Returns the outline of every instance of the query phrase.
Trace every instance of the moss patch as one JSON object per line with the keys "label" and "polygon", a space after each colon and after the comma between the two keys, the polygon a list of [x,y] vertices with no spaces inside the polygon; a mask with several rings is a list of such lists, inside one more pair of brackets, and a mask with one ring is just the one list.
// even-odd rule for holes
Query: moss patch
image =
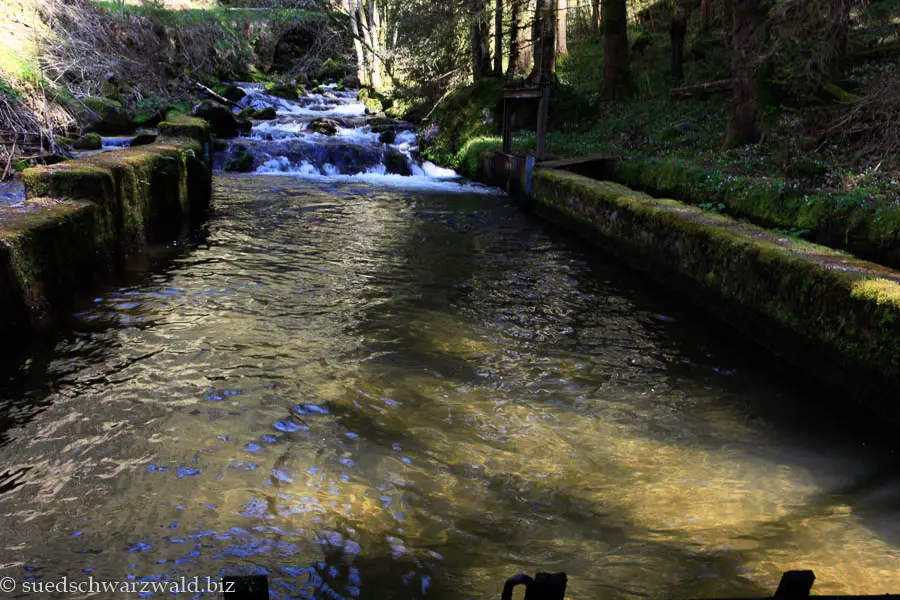
{"label": "moss patch", "polygon": [[188,138],[203,143],[210,141],[210,128],[207,122],[201,119],[177,114],[170,114],[167,119],[159,124],[158,129],[160,137],[165,138]]}
{"label": "moss patch", "polygon": [[778,177],[756,177],[729,175],[675,159],[643,158],[608,162],[603,170],[602,176],[659,196],[671,197],[705,208],[719,208],[735,217],[746,218],[759,225],[786,230],[799,230],[805,237],[817,243],[847,250],[865,258],[900,267],[900,205],[879,205],[852,194],[839,195],[820,193],[808,193]]}
{"label": "moss patch", "polygon": [[71,142],[72,148],[79,150],[96,150],[102,148],[102,140],[101,136],[95,133],[88,133]]}

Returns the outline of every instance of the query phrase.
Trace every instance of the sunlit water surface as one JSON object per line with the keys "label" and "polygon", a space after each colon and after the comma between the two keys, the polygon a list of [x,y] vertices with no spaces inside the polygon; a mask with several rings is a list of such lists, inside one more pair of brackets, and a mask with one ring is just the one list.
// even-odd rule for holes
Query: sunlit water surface
{"label": "sunlit water surface", "polygon": [[769,595],[785,568],[814,568],[818,593],[900,592],[900,484],[888,451],[829,421],[808,418],[816,405],[784,388],[764,368],[731,351],[738,343],[700,315],[524,214],[505,197],[372,188],[364,183],[217,175],[214,213],[201,240],[158,268],[131,278],[126,286],[100,291],[50,351],[38,351],[0,390],[4,422],[0,500],[3,528],[0,575],[24,578],[173,579],[264,572],[271,577],[273,598],[498,598],[504,579],[517,572],[567,571],[570,598],[700,597]]}

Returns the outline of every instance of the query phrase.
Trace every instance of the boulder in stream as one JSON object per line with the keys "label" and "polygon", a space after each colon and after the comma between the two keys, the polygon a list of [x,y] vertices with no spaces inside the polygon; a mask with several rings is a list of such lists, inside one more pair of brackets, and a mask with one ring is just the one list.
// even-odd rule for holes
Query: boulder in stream
{"label": "boulder in stream", "polygon": [[221,138],[229,138],[236,137],[239,132],[238,122],[233,113],[228,109],[209,100],[204,100],[194,107],[191,115],[205,120],[209,123],[214,135]]}
{"label": "boulder in stream", "polygon": [[384,144],[392,144],[395,142],[397,135],[397,131],[395,127],[390,127],[385,129],[380,133],[379,137],[379,141]]}
{"label": "boulder in stream", "polygon": [[266,91],[269,95],[288,100],[297,100],[300,96],[297,88],[295,85],[287,84],[276,84],[271,87],[267,86]]}
{"label": "boulder in stream", "polygon": [[81,100],[84,106],[83,117],[86,124],[86,130],[105,135],[113,135],[127,133],[134,129],[134,122],[119,102],[104,98],[88,97]]}
{"label": "boulder in stream", "polygon": [[76,150],[98,150],[102,148],[102,140],[100,135],[96,133],[87,133],[73,141],[72,148]]}
{"label": "boulder in stream", "polygon": [[412,172],[407,155],[394,148],[388,148],[384,156],[384,164],[389,174],[394,174],[404,176],[411,176]]}
{"label": "boulder in stream", "polygon": [[133,147],[151,144],[156,142],[158,135],[151,133],[142,133],[135,136],[131,141],[130,146]]}
{"label": "boulder in stream", "polygon": [[221,92],[220,95],[232,102],[237,103],[247,95],[242,89],[237,86],[233,84],[229,84],[224,87]]}
{"label": "boulder in stream", "polygon": [[252,129],[252,123],[249,119],[238,118],[236,121],[239,136],[244,136],[249,135]]}
{"label": "boulder in stream", "polygon": [[335,136],[338,130],[345,125],[336,119],[324,118],[318,118],[308,124],[307,129],[310,131],[328,136]]}
{"label": "boulder in stream", "polygon": [[275,108],[271,107],[267,107],[255,111],[252,117],[259,120],[273,120],[277,118],[277,114]]}
{"label": "boulder in stream", "polygon": [[254,158],[252,153],[245,145],[237,145],[232,150],[231,155],[224,166],[224,171],[235,172],[249,172],[253,170],[254,162]]}

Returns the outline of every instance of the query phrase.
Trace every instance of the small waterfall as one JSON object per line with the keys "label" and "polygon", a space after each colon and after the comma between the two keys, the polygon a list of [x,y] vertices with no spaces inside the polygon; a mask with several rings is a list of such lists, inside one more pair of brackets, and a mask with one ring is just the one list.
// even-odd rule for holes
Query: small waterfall
{"label": "small waterfall", "polygon": [[253,127],[247,136],[233,140],[227,150],[216,157],[216,169],[223,169],[225,164],[247,149],[253,156],[252,173],[259,175],[281,175],[313,180],[334,181],[361,181],[372,185],[476,193],[497,193],[491,188],[466,181],[455,172],[419,158],[415,131],[411,124],[366,115],[364,102],[357,100],[358,90],[338,90],[335,84],[324,86],[325,93],[311,93],[296,100],[288,100],[268,94],[262,85],[242,82],[239,87],[247,94],[239,103],[244,108],[275,109],[275,118],[270,120],[253,120]]}

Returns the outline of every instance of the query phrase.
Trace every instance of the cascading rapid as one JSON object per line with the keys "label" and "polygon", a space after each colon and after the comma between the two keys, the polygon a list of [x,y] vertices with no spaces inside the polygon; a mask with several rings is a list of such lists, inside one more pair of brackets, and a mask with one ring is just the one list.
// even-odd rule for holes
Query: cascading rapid
{"label": "cascading rapid", "polygon": [[253,119],[250,134],[234,140],[226,151],[217,154],[216,167],[220,170],[243,156],[246,168],[240,169],[260,175],[284,175],[307,179],[362,181],[373,185],[454,191],[493,193],[497,190],[465,181],[456,172],[419,159],[416,137],[411,124],[366,114],[365,103],[357,99],[358,90],[341,90],[334,84],[322,86],[321,93],[310,93],[295,100],[289,100],[269,94],[261,84],[240,83],[239,87],[247,94],[239,101],[240,107],[269,112],[270,119]]}

